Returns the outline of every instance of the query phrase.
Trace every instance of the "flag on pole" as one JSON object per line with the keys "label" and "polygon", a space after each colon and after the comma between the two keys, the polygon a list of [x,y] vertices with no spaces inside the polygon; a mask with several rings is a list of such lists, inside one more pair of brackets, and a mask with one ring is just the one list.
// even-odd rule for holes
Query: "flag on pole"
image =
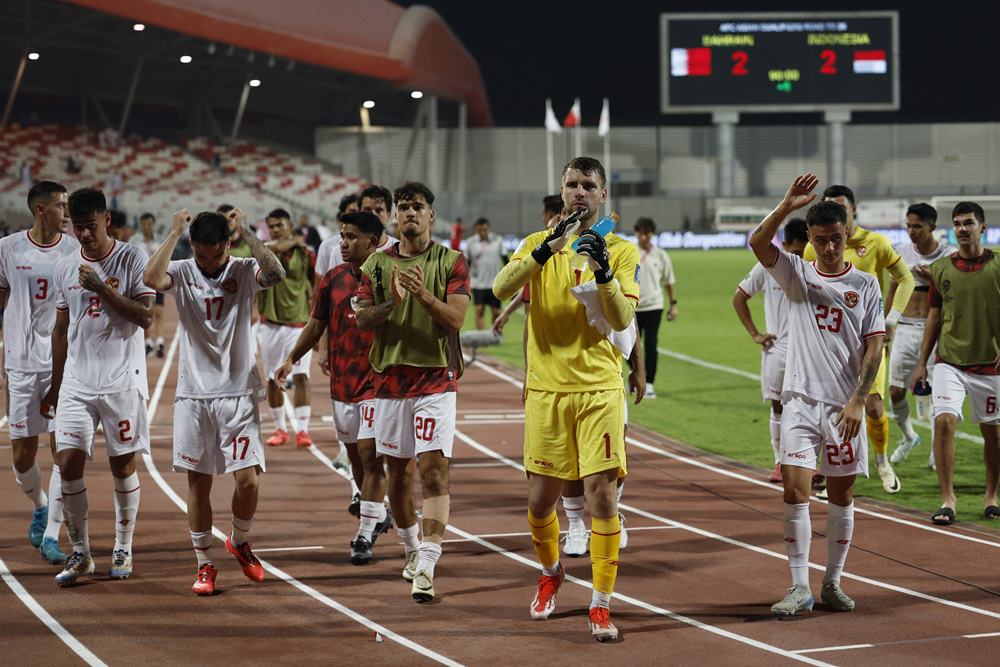
{"label": "flag on pole", "polygon": [[551,103],[551,99],[546,99],[545,106],[545,129],[550,132],[561,133],[562,127],[554,113]]}
{"label": "flag on pole", "polygon": [[581,111],[579,98],[576,98],[570,110],[565,117],[563,122],[563,126],[568,128],[573,127],[579,127],[581,123]]}
{"label": "flag on pole", "polygon": [[608,98],[604,98],[598,126],[598,136],[604,137],[610,132],[610,121],[609,100]]}

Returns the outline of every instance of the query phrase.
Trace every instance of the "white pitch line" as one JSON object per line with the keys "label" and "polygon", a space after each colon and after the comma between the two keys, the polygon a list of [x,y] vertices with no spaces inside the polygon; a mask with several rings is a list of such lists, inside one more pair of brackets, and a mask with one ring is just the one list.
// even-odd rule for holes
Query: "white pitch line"
{"label": "white pitch line", "polygon": [[[262,559],[258,559],[266,571],[304,593],[316,601],[344,615],[358,623],[405,647],[430,659],[450,667],[462,667],[460,663],[427,648],[358,613],[290,575],[279,568]],[[148,422],[152,423],[180,338],[175,335],[172,341],[150,402]],[[166,482],[149,453],[141,455],[148,472],[160,488],[183,513],[187,513],[187,504]],[[226,534],[213,526],[212,534],[221,541],[226,541]],[[318,450],[315,446],[309,450]]]}
{"label": "white pitch line", "polygon": [[[779,486],[733,471],[666,450],[660,447],[644,443],[630,436],[625,436],[628,443],[655,454],[727,477],[740,480],[769,490],[774,493],[782,493]],[[904,519],[870,509],[861,508],[855,505],[855,513],[874,517],[952,538],[976,543],[1000,549],[1000,542],[989,540]],[[509,375],[476,360],[475,365],[490,374],[511,384],[520,390],[522,383]],[[826,503],[827,502],[814,498],[816,502]]]}
{"label": "white pitch line", "polygon": [[321,550],[325,548],[322,546],[299,546],[295,547],[287,547],[255,548],[253,549],[254,553],[275,552],[300,551]]}
{"label": "white pitch line", "polygon": [[877,645],[874,644],[857,644],[853,645],[848,645],[828,647],[809,649],[799,649],[792,652],[800,655],[805,654],[827,652],[842,651],[858,649],[873,648]]}
{"label": "white pitch line", "polygon": [[8,416],[4,415],[3,417],[0,417],[0,427],[2,427],[7,424],[8,420]]}
{"label": "white pitch line", "polygon": [[[654,521],[677,527],[689,532],[763,555],[787,561],[787,555],[762,547],[744,542],[693,526],[669,519],[624,503],[618,503],[620,508]],[[999,613],[960,603],[855,574],[844,572],[842,576],[846,578],[927,601],[996,619],[1000,619]],[[524,472],[524,467],[517,463],[456,430],[456,436],[472,448],[496,459],[501,460],[519,471]],[[820,571],[825,571],[825,567],[811,562],[808,567]]]}
{"label": "white pitch line", "polygon": [[44,623],[53,634],[64,643],[87,664],[95,667],[99,666],[106,667],[106,663],[101,660],[77,639],[35,600],[13,575],[1,557],[0,560],[0,576],[18,598],[40,621]]}
{"label": "white pitch line", "polygon": [[962,637],[969,639],[983,638],[1000,637],[1000,632],[988,632],[990,633],[968,634]]}
{"label": "white pitch line", "polygon": [[[613,597],[626,603],[692,626],[710,633],[718,635],[801,662],[822,667],[829,667],[829,664],[792,653],[783,649],[698,621],[619,593],[614,593]],[[476,535],[466,532],[449,523],[445,529],[465,539],[534,569],[541,570],[540,564],[489,542]],[[348,480],[350,476],[333,466],[332,461],[314,447],[308,449],[334,473]],[[565,580],[581,586],[589,590],[593,590],[590,583],[567,574]],[[456,429],[456,436],[463,439],[468,437]]]}

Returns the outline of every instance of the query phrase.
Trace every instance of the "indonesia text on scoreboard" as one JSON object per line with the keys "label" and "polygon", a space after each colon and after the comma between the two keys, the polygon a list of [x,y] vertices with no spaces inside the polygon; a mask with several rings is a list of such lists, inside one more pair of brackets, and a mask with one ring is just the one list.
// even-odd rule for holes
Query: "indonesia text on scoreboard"
{"label": "indonesia text on scoreboard", "polygon": [[709,14],[661,14],[661,83],[663,112],[761,111],[894,110],[899,108],[898,12],[885,12]]}

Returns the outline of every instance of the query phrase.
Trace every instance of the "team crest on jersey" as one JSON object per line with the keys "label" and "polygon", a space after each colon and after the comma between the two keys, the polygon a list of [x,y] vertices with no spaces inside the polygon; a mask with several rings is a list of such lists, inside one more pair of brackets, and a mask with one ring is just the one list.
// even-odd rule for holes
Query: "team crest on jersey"
{"label": "team crest on jersey", "polygon": [[105,280],[105,282],[113,291],[118,291],[119,285],[119,279],[116,277],[110,277]]}
{"label": "team crest on jersey", "polygon": [[844,298],[847,305],[852,308],[858,304],[860,298],[858,293],[853,291],[849,291],[845,293]]}
{"label": "team crest on jersey", "polygon": [[232,294],[236,292],[238,286],[237,281],[234,277],[230,277],[230,278],[224,281],[221,286],[225,292]]}

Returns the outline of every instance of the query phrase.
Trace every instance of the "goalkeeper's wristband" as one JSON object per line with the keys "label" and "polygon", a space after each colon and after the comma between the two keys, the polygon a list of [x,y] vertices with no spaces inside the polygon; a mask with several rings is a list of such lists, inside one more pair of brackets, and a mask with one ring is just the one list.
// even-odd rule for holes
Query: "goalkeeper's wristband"
{"label": "goalkeeper's wristband", "polygon": [[546,239],[546,241],[544,241],[531,252],[531,256],[539,265],[543,265],[552,257],[554,253]]}

